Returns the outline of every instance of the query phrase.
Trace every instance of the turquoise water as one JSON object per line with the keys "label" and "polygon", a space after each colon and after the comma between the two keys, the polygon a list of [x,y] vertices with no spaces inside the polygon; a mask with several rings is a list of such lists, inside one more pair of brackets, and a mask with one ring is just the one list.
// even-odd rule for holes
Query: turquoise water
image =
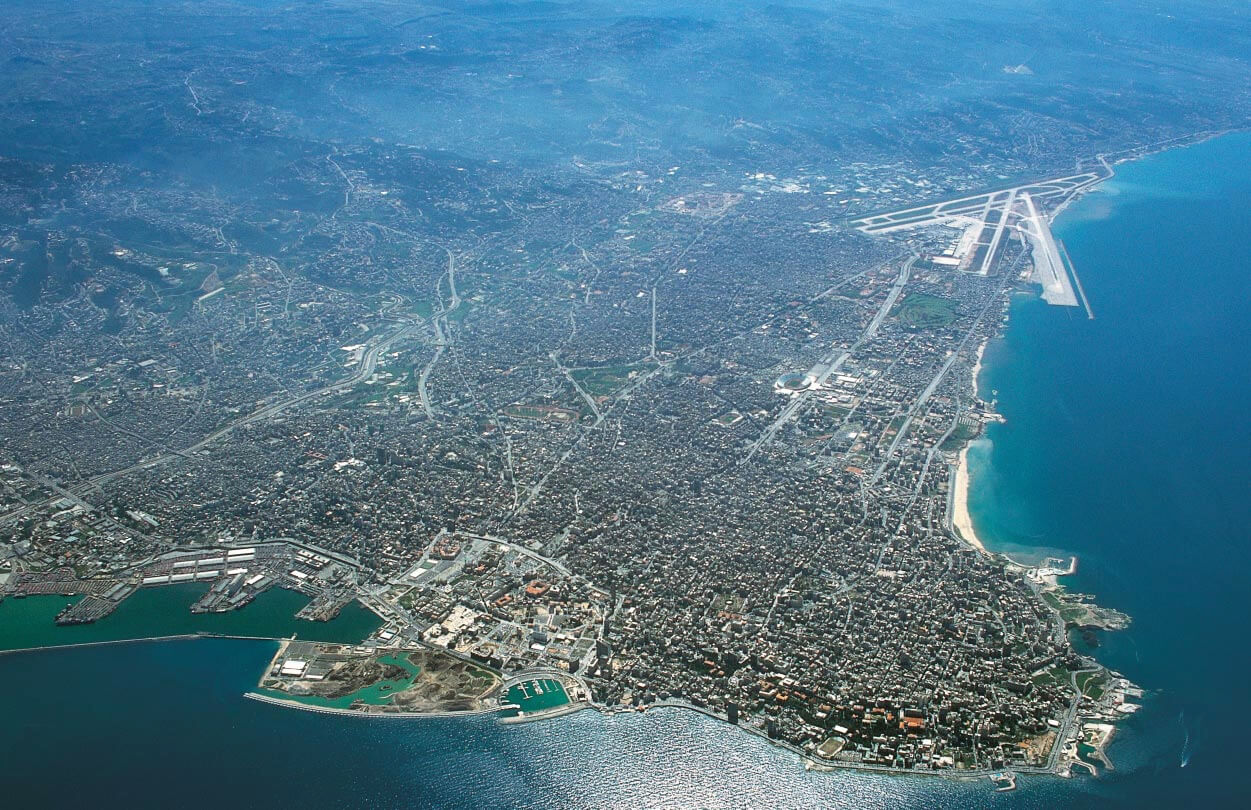
{"label": "turquoise water", "polygon": [[[518,712],[531,713],[553,708],[570,703],[570,699],[563,685],[558,681],[548,678],[530,681],[511,687],[508,691],[508,700],[521,708],[517,710],[512,710],[511,714],[515,716]],[[540,694],[537,689],[543,690]]]}
{"label": "turquoise water", "polygon": [[1111,749],[1112,761],[1139,768],[1133,794],[1151,807],[1202,799],[1215,802],[1251,795],[1251,779],[1241,761],[1243,724],[1228,719],[1251,701],[1246,622],[1251,613],[1248,536],[1251,531],[1251,357],[1251,137],[1241,133],[1119,167],[1117,178],[1058,218],[1057,232],[1067,245],[1095,311],[1096,320],[1025,297],[1015,300],[1006,337],[989,348],[981,381],[982,396],[995,395],[1007,423],[990,427],[987,440],[972,456],[970,505],[977,531],[991,549],[1028,554],[1052,551],[1078,554],[1079,572],[1068,584],[1134,617],[1129,631],[1103,635],[1098,657],[1154,692],[1148,708]]}
{"label": "turquoise water", "polygon": [[292,591],[276,588],[264,592],[243,609],[222,613],[192,614],[188,608],[209,588],[204,584],[187,583],[139,590],[126,600],[110,615],[94,623],[82,625],[58,626],[54,623],[56,615],[76,597],[48,596],[10,597],[0,602],[0,651],[42,646],[66,645],[161,636],[206,633],[272,638],[296,635],[303,639],[358,643],[381,625],[380,619],[355,601],[346,606],[333,621],[317,622],[297,619],[294,615],[308,603],[308,598]]}
{"label": "turquoise water", "polygon": [[280,699],[293,701],[313,706],[342,709],[347,709],[358,701],[373,705],[382,705],[390,702],[393,695],[410,687],[420,673],[420,668],[413,664],[408,655],[388,655],[377,658],[380,663],[402,667],[408,673],[404,678],[381,681],[336,698],[331,698],[314,695],[294,695],[280,689],[257,688],[252,691]]}
{"label": "turquoise water", "polygon": [[1082,558],[1074,586],[1135,617],[1130,630],[1104,636],[1098,655],[1152,691],[1147,709],[1126,723],[1109,752],[1118,769],[1097,779],[1022,778],[1018,793],[995,794],[989,784],[855,773],[806,774],[791,755],[703,716],[672,709],[607,718],[591,711],[534,725],[502,726],[487,718],[399,720],[325,716],[245,700],[275,650],[270,642],[216,640],[58,649],[0,657],[0,768],[13,806],[63,806],[106,796],[140,807],[255,807],[847,807],[1239,807],[1251,792],[1251,771],[1241,765],[1242,710],[1251,698],[1244,624],[1251,610],[1246,579],[1251,511],[1251,434],[1244,422],[1251,393],[1248,250],[1251,240],[1251,170],[1244,158],[1251,139],[1241,134],[1121,167],[1118,180],[1068,211],[1058,224],[1098,316],[1095,320],[1024,297],[1015,302],[1007,336],[988,351],[982,392],[995,388],[1008,424],[993,427],[974,463],[973,513],[979,531],[992,547],[1024,552],[1068,551]]}

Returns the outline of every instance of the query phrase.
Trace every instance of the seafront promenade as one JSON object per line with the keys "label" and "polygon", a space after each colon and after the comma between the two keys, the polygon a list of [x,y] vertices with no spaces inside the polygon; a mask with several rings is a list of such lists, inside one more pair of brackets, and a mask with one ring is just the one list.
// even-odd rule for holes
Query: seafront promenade
{"label": "seafront promenade", "polygon": [[[819,772],[856,771],[904,776],[919,776],[961,780],[974,780],[983,778],[1003,770],[986,767],[966,770],[944,769],[903,769],[886,765],[820,758],[789,743],[769,736],[766,730],[740,723],[735,727],[776,747],[794,754],[806,769]],[[693,712],[723,723],[730,724],[727,716],[714,710],[679,700],[666,700],[653,705],[645,710],[651,712],[659,710],[680,710]],[[1013,772],[1043,775],[1054,774],[1056,769],[1045,767],[1014,767]],[[631,713],[627,710],[594,707],[608,715]]]}

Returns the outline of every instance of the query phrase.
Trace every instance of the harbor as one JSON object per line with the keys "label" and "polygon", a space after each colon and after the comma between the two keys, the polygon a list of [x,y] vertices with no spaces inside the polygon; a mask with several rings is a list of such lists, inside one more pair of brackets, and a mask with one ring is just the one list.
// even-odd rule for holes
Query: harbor
{"label": "harbor", "polygon": [[374,633],[382,624],[376,616],[358,604],[350,604],[331,622],[297,620],[296,615],[308,602],[307,597],[286,589],[271,589],[257,597],[246,609],[222,613],[191,613],[191,606],[204,595],[205,585],[187,584],[140,588],[106,616],[92,623],[58,626],[55,619],[69,606],[79,603],[85,597],[42,594],[17,598],[10,596],[0,602],[0,650],[23,649],[168,636],[206,634],[270,638],[297,636],[309,639],[358,642]]}

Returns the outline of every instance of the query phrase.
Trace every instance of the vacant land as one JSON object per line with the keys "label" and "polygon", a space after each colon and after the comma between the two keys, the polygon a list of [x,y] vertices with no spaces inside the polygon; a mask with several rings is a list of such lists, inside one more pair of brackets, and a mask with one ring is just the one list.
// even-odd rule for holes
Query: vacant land
{"label": "vacant land", "polygon": [[572,376],[587,393],[593,396],[607,396],[624,387],[633,374],[641,370],[641,366],[635,364],[594,368],[575,369],[571,372]]}
{"label": "vacant land", "polygon": [[918,293],[909,294],[898,306],[894,313],[901,323],[908,327],[930,329],[948,326],[956,320],[957,314],[954,300]]}
{"label": "vacant land", "polygon": [[423,713],[489,709],[487,700],[499,687],[500,679],[493,671],[433,649],[410,649],[360,653],[356,647],[289,641],[283,645],[260,684],[260,694],[312,706],[375,713]]}

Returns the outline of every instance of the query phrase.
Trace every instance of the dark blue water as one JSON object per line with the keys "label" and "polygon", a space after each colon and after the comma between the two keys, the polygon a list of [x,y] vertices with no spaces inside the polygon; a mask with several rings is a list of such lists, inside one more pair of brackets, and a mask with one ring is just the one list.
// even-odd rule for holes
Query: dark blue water
{"label": "dark blue water", "polygon": [[1103,635],[1099,658],[1155,692],[1144,715],[1112,749],[1113,760],[1138,768],[1127,796],[1156,807],[1203,799],[1218,802],[1251,797],[1251,776],[1242,762],[1246,726],[1235,718],[1251,701],[1247,622],[1251,614],[1248,537],[1251,532],[1251,206],[1251,138],[1241,133],[1120,167],[1116,179],[1060,217],[1057,224],[1092,302],[1096,320],[1025,297],[1015,302],[1005,339],[991,346],[980,387],[984,396],[993,388],[1008,423],[992,427],[974,462],[971,507],[978,532],[992,549],[1023,552],[1051,549],[1078,554],[1081,568],[1068,584],[1134,617],[1129,631]]}
{"label": "dark blue water", "polygon": [[[275,650],[272,643],[213,639],[54,649],[0,656],[0,775],[5,776],[5,807],[81,806],[86,797],[103,807],[543,807],[951,807],[1051,807],[1057,794],[1055,780],[1032,780],[1017,794],[994,794],[987,780],[964,784],[933,778],[804,772],[793,756],[725,724],[679,709],[608,718],[591,712],[534,724],[502,727],[489,718],[366,719],[313,714],[250,701],[240,696],[253,686]],[[1060,784],[1063,795],[1097,803],[1089,784]]]}
{"label": "dark blue water", "polygon": [[274,650],[269,643],[211,640],[49,650],[0,657],[0,769],[7,806],[316,807],[1100,807],[1238,806],[1251,791],[1251,770],[1241,767],[1244,710],[1251,701],[1244,622],[1251,613],[1246,577],[1251,510],[1251,432],[1245,423],[1251,392],[1248,265],[1244,252],[1251,243],[1251,168],[1244,159],[1251,137],[1234,136],[1122,167],[1117,180],[1064,215],[1059,226],[1096,310],[1096,320],[1023,297],[1015,303],[1007,337],[989,350],[982,393],[995,387],[1008,424],[996,427],[974,463],[973,511],[979,531],[996,549],[1077,552],[1082,565],[1073,585],[1134,616],[1131,630],[1103,636],[1099,656],[1152,691],[1147,709],[1127,723],[1109,750],[1118,770],[1094,780],[1023,779],[1016,794],[994,794],[987,783],[849,773],[805,774],[792,755],[705,717],[673,710],[614,718],[588,712],[544,723],[504,728],[485,718],[405,720],[332,717],[292,711],[243,699]]}

